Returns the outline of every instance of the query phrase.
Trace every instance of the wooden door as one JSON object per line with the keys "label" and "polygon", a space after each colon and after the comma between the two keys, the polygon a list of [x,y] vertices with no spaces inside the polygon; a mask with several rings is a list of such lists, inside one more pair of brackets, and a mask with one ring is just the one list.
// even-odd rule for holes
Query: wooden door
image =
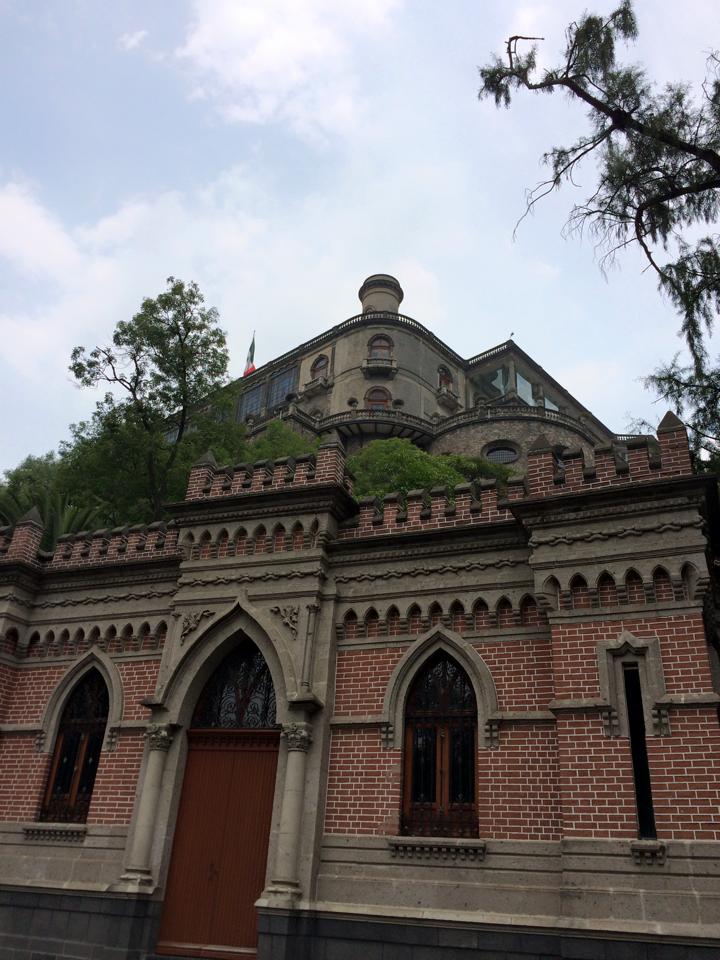
{"label": "wooden door", "polygon": [[157,952],[173,955],[224,958],[254,957],[257,940],[257,920],[254,905],[264,886],[279,743],[279,731],[266,729],[234,730],[190,730],[188,734],[188,754]]}

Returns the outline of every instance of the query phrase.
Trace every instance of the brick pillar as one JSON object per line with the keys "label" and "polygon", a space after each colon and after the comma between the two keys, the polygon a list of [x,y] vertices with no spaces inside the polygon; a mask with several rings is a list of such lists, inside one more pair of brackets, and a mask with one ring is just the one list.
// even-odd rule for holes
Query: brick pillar
{"label": "brick pillar", "polygon": [[336,483],[343,485],[345,478],[345,449],[339,437],[322,443],[319,448],[316,459],[316,466],[315,483]]}
{"label": "brick pillar", "polygon": [[211,451],[209,451],[195,463],[191,469],[185,498],[186,500],[199,499],[206,495],[205,489],[211,485],[213,479],[217,468],[217,462]]}
{"label": "brick pillar", "polygon": [[554,458],[551,445],[544,435],[540,435],[528,449],[527,458],[527,484],[529,497],[551,495],[554,491]]}
{"label": "brick pillar", "polygon": [[42,520],[38,508],[34,507],[16,523],[6,555],[8,559],[30,563],[36,560],[44,529]]}
{"label": "brick pillar", "polygon": [[658,440],[661,448],[661,466],[663,474],[692,474],[692,468],[687,431],[684,425],[675,414],[669,411],[663,418],[657,429]]}

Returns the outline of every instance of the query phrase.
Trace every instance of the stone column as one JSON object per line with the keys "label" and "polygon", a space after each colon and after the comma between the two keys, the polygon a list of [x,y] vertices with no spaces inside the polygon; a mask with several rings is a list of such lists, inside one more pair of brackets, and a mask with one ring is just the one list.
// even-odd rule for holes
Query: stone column
{"label": "stone column", "polygon": [[144,885],[152,884],[151,858],[153,839],[155,834],[158,803],[168,750],[171,746],[175,730],[175,725],[151,723],[147,727],[145,735],[148,743],[148,754],[144,779],[136,816],[135,827],[126,867],[122,880]]}
{"label": "stone column", "polygon": [[309,722],[292,721],[283,725],[282,736],[288,745],[284,790],[282,801],[274,876],[264,894],[273,905],[291,907],[301,893],[298,877],[298,865],[304,797],[307,753],[312,742],[312,728]]}

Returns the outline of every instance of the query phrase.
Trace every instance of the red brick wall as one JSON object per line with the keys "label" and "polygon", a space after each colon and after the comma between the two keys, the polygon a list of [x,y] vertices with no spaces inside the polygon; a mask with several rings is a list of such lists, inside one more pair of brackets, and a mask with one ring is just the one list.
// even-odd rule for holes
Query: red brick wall
{"label": "red brick wall", "polygon": [[87,823],[118,824],[126,824],[130,822],[134,801],[139,771],[144,749],[143,730],[120,732],[115,750],[102,752],[92,797]]}
{"label": "red brick wall", "polygon": [[376,727],[349,729],[337,729],[332,732],[326,811],[326,829],[329,833],[398,835],[399,831],[401,792],[401,751],[384,749],[380,740],[380,730]]}
{"label": "red brick wall", "polygon": [[556,840],[560,835],[560,817],[558,787],[556,734],[553,723],[537,724],[524,723],[507,725],[500,730],[500,748],[478,751],[477,798],[481,837],[489,839]]}
{"label": "red brick wall", "polygon": [[3,734],[0,738],[0,821],[14,821],[18,822],[34,820],[38,814],[50,761],[50,757],[45,753],[38,753],[35,747],[35,737],[31,734]]}

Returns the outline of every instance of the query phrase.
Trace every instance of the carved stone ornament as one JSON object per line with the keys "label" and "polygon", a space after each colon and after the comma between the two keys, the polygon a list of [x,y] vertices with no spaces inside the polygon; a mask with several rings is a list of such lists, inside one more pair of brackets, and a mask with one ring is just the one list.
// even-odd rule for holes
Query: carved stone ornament
{"label": "carved stone ornament", "polygon": [[666,863],[667,855],[667,849],[665,844],[661,842],[653,840],[639,840],[631,843],[631,851],[634,862],[639,865],[644,866],[661,866]]}
{"label": "carved stone ornament", "polygon": [[442,838],[435,839],[424,837],[413,838],[407,837],[397,838],[393,837],[388,839],[391,856],[398,859],[466,861],[483,861],[486,853],[486,844],[484,840],[460,838],[456,839]]}
{"label": "carved stone ornament", "polygon": [[383,722],[380,727],[380,732],[381,742],[384,749],[392,749],[394,745],[394,724],[391,722]]}
{"label": "carved stone ornament", "polygon": [[282,729],[282,737],[287,741],[288,750],[307,752],[311,746],[312,740],[312,729],[310,724],[302,722],[291,722],[284,725]]}
{"label": "carved stone ornament", "polygon": [[183,619],[181,628],[180,641],[182,645],[190,634],[196,630],[203,619],[214,617],[214,612],[207,609],[186,614]]}
{"label": "carved stone ornament", "polygon": [[57,844],[75,844],[82,843],[87,833],[86,825],[70,824],[45,825],[39,824],[23,826],[23,834],[26,841]]}
{"label": "carved stone ornament", "polygon": [[295,606],[288,606],[282,607],[278,606],[270,607],[270,612],[281,618],[282,623],[290,632],[295,640],[297,638],[298,626],[299,607]]}
{"label": "carved stone ornament", "polygon": [[109,752],[114,752],[117,747],[120,728],[117,726],[110,726],[108,729],[105,739],[104,749]]}
{"label": "carved stone ornament", "polygon": [[490,718],[485,723],[484,728],[485,746],[489,749],[499,749],[500,723],[499,718]]}
{"label": "carved stone ornament", "polygon": [[667,705],[661,704],[657,704],[652,707],[652,716],[654,733],[659,736],[666,736],[670,734],[669,710]]}
{"label": "carved stone ornament", "polygon": [[172,744],[174,733],[173,725],[167,724],[160,724],[150,723],[146,729],[145,735],[148,741],[150,750],[158,750],[167,752]]}
{"label": "carved stone ornament", "polygon": [[618,711],[614,708],[609,706],[601,710],[601,716],[605,736],[609,738],[617,738],[620,734]]}
{"label": "carved stone ornament", "polygon": [[39,753],[43,751],[45,743],[46,735],[46,731],[43,729],[39,729],[36,733],[34,738],[34,742],[35,750]]}

